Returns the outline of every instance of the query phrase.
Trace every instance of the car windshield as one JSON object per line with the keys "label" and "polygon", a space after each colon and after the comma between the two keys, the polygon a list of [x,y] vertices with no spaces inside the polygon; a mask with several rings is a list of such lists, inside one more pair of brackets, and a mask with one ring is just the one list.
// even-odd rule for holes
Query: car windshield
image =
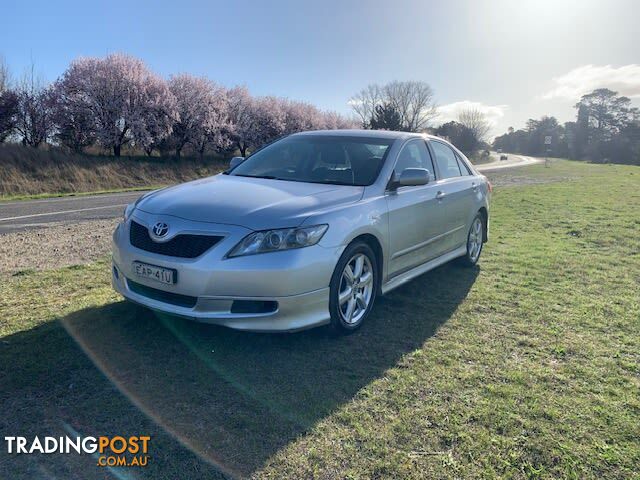
{"label": "car windshield", "polygon": [[275,142],[256,152],[231,171],[230,175],[315,183],[321,183],[360,186],[370,185],[376,180],[393,140],[384,138],[333,135],[293,135]]}

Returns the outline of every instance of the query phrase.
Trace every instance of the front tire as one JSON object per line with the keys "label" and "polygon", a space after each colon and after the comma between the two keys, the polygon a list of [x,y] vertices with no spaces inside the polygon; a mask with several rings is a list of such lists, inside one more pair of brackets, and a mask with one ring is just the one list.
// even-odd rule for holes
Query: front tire
{"label": "front tire", "polygon": [[472,267],[478,263],[482,250],[484,242],[484,230],[485,232],[484,218],[482,214],[478,213],[475,217],[468,232],[466,248],[466,254],[460,258],[460,262],[463,266]]}
{"label": "front tire", "polygon": [[356,242],[347,247],[338,261],[330,283],[330,300],[329,307],[331,316],[330,327],[333,332],[341,334],[348,334],[358,329],[369,315],[376,298],[379,274],[375,255],[370,246],[363,242]]}

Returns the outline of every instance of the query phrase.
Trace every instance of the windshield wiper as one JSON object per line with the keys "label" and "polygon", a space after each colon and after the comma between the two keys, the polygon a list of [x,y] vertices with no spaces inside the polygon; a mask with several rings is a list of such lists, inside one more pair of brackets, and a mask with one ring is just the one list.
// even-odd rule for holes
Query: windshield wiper
{"label": "windshield wiper", "polygon": [[323,184],[336,185],[357,186],[361,186],[351,182],[347,182],[336,180],[314,180],[308,182],[312,183]]}
{"label": "windshield wiper", "polygon": [[232,176],[237,176],[251,178],[271,179],[274,179],[279,180],[281,179],[277,177],[272,175],[255,175],[239,174],[235,174]]}

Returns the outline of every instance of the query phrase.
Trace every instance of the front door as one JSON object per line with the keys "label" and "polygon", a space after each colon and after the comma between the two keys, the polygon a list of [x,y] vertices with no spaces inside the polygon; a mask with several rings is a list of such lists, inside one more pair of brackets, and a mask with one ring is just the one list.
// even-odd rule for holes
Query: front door
{"label": "front door", "polygon": [[397,179],[405,168],[427,168],[431,174],[431,180],[428,185],[400,187],[393,191],[389,191],[386,196],[389,216],[389,240],[390,252],[388,264],[388,270],[389,278],[402,273],[427,261],[443,253],[443,245],[441,240],[443,219],[437,196],[438,187],[434,180],[434,166],[424,140],[416,139],[405,144],[398,157],[394,171]]}

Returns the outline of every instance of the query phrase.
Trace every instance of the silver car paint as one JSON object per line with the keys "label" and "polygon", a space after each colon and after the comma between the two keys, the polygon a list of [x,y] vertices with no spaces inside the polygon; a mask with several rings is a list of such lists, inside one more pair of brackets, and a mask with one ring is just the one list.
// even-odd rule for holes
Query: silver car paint
{"label": "silver car paint", "polygon": [[[217,234],[224,236],[223,240],[198,258],[186,259],[163,256],[134,248],[128,241],[129,222],[118,226],[113,237],[113,263],[119,274],[113,277],[114,288],[130,300],[160,311],[245,330],[266,331],[291,331],[329,323],[329,283],[337,261],[348,244],[361,234],[376,238],[382,252],[382,289],[384,293],[441,264],[466,253],[466,237],[473,219],[482,207],[489,213],[489,194],[486,179],[477,173],[461,152],[454,148],[474,175],[434,181],[422,186],[398,188],[395,192],[388,189],[397,157],[404,145],[412,141],[437,141],[432,137],[409,133],[348,131],[306,132],[295,135],[315,134],[388,136],[395,139],[376,182],[366,187],[341,186],[219,175],[155,192],[140,200],[131,218],[150,228],[160,220],[170,225],[169,239],[177,233]],[[244,236],[256,230],[328,223],[329,228],[319,243],[312,247],[226,259],[226,255]],[[157,289],[198,297],[197,305],[191,309],[157,301],[131,292],[124,277]],[[174,285],[162,285],[149,280],[135,278],[131,266],[134,260],[179,270],[179,282]],[[233,314],[230,310],[233,299],[257,299],[278,301],[278,310],[266,314]]]}
{"label": "silver car paint", "polygon": [[138,209],[147,213],[168,215],[189,220],[222,224],[239,225],[255,230],[297,226],[316,211],[356,202],[362,197],[364,187],[328,185],[223,175],[209,177],[168,188],[155,195],[151,195],[138,205]]}

